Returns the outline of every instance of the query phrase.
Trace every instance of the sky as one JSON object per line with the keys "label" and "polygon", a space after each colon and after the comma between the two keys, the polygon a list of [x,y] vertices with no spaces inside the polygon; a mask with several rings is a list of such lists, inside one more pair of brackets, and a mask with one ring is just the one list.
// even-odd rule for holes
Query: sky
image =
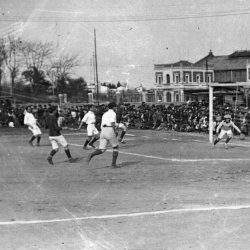
{"label": "sky", "polygon": [[125,0],[38,0],[1,0],[0,17],[0,38],[4,38],[11,34],[24,40],[35,41],[54,42],[58,49],[59,53],[66,53],[70,55],[78,54],[81,58],[81,65],[75,69],[75,77],[83,77],[88,82],[93,81],[94,75],[92,63],[94,50],[94,29],[96,33],[96,40],[98,71],[98,78],[100,82],[110,82],[115,83],[119,81],[128,83],[129,87],[136,87],[141,84],[148,89],[154,87],[155,80],[154,73],[154,64],[172,63],[182,60],[187,60],[193,63],[207,55],[211,49],[214,55],[228,55],[237,50],[250,50],[250,34],[249,30],[250,18],[250,0],[244,0]]}

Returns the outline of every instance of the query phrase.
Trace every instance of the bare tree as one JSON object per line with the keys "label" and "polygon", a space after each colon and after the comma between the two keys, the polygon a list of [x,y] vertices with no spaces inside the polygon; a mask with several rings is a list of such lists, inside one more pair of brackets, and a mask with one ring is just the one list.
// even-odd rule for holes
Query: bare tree
{"label": "bare tree", "polygon": [[22,44],[21,48],[21,52],[23,56],[23,62],[26,66],[26,70],[21,74],[31,83],[31,87],[33,95],[36,95],[39,88],[39,86],[38,86],[45,77],[46,71],[47,68],[50,67],[51,62],[51,58],[52,58],[55,51],[55,47],[53,43],[32,42],[24,41]]}
{"label": "bare tree", "polygon": [[0,42],[0,95],[1,97],[2,89],[2,76],[3,74],[2,71],[3,73],[2,69],[4,61],[5,55],[5,46],[3,42],[3,38]]}
{"label": "bare tree", "polygon": [[10,73],[11,81],[11,89],[10,93],[12,97],[12,92],[14,87],[15,81],[15,79],[17,76],[18,75],[21,63],[21,56],[20,49],[22,42],[19,38],[17,39],[13,37],[9,36],[8,35],[8,39],[4,41],[4,51],[3,49],[4,57],[4,61]]}
{"label": "bare tree", "polygon": [[52,82],[53,82],[53,90],[57,87],[59,80],[63,80],[66,81],[70,74],[74,74],[74,68],[80,65],[81,57],[80,59],[79,55],[75,55],[61,54],[57,60],[51,61],[51,65],[49,69],[48,67],[47,74]]}
{"label": "bare tree", "polygon": [[34,67],[39,71],[40,70],[44,70],[44,67],[46,67],[50,61],[55,51],[55,45],[52,43],[32,42],[24,41],[21,47],[21,51],[23,55],[23,59],[27,69]]}

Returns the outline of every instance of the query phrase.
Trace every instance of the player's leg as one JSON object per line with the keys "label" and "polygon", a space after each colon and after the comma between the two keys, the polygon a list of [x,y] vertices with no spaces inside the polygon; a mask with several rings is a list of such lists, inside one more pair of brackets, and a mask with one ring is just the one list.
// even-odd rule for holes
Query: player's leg
{"label": "player's leg", "polygon": [[87,134],[88,138],[86,140],[84,144],[83,149],[87,150],[88,149],[87,146],[90,142],[92,139],[92,128],[91,124],[88,124],[87,127]]}
{"label": "player's leg", "polygon": [[103,154],[106,150],[108,141],[107,140],[105,137],[106,135],[106,131],[102,131],[100,136],[100,140],[99,149],[97,149],[88,155],[86,159],[86,162],[89,163],[92,158],[97,155]]}
{"label": "player's leg", "polygon": [[118,145],[114,147],[113,148],[112,161],[112,165],[111,166],[115,168],[117,168],[116,162],[118,157],[119,151],[119,145]]}
{"label": "player's leg", "polygon": [[217,143],[221,140],[226,133],[226,131],[221,130],[221,131],[218,137],[217,136],[217,140],[216,138],[213,144],[213,149]]}
{"label": "player's leg", "polygon": [[93,144],[100,138],[98,130],[94,127],[93,130],[93,135],[94,135],[93,139],[89,142],[89,146],[93,147],[91,148],[96,148]]}
{"label": "player's leg", "polygon": [[73,163],[75,159],[72,158],[71,153],[69,149],[68,144],[64,136],[60,135],[59,137],[58,135],[58,142],[64,147],[65,153],[66,154],[68,159],[70,163]]}
{"label": "player's leg", "polygon": [[30,140],[27,142],[32,146],[33,146],[33,142],[36,138],[36,131],[34,125],[33,128],[29,127],[28,129],[32,132],[32,136]]}
{"label": "player's leg", "polygon": [[39,127],[37,125],[35,128],[36,132],[37,144],[37,146],[40,146],[40,142],[42,133]]}
{"label": "player's leg", "polygon": [[53,163],[52,159],[55,154],[59,151],[59,148],[57,143],[56,140],[55,141],[52,137],[48,138],[50,139],[52,146],[52,150],[47,158],[48,162],[52,165],[53,165]]}
{"label": "player's leg", "polygon": [[123,142],[123,137],[124,137],[127,131],[127,127],[122,123],[119,123],[118,128],[122,130],[120,137],[118,140],[120,142],[125,144],[124,140]]}
{"label": "player's leg", "polygon": [[118,167],[116,164],[116,162],[118,157],[119,151],[119,145],[118,138],[114,136],[109,140],[109,142],[111,145],[113,149],[112,160],[112,162],[111,167],[115,168],[119,168]]}
{"label": "player's leg", "polygon": [[88,137],[85,142],[83,148],[83,149],[88,150],[87,146],[90,142],[92,140],[92,136],[88,136]]}
{"label": "player's leg", "polygon": [[100,145],[99,147],[101,148],[97,149],[88,155],[86,159],[86,162],[89,163],[92,158],[97,155],[103,154],[106,150],[107,144],[107,140],[103,139],[100,139]]}
{"label": "player's leg", "polygon": [[228,132],[230,133],[227,133],[227,138],[224,144],[224,146],[227,150],[228,148],[228,142],[232,139],[233,135],[232,132]]}

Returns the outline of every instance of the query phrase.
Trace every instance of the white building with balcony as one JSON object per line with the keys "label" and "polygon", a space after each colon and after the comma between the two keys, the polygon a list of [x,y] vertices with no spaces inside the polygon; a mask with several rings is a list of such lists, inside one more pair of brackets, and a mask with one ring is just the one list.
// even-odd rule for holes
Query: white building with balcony
{"label": "white building with balcony", "polygon": [[202,66],[198,66],[191,63],[187,61],[181,61],[171,64],[154,64],[155,78],[155,101],[159,103],[174,102],[174,103],[183,102],[190,100],[197,100],[204,99],[204,95],[197,95],[197,93],[208,90],[208,82],[214,82],[214,75],[213,68],[207,64],[208,65]]}

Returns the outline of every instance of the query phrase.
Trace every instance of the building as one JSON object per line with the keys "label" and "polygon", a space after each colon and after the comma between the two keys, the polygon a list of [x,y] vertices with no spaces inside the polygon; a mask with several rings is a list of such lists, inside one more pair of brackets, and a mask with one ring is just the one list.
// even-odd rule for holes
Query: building
{"label": "building", "polygon": [[159,103],[169,103],[173,102],[175,103],[202,99],[205,97],[202,95],[192,95],[195,93],[203,91],[208,91],[208,83],[214,81],[214,74],[213,67],[206,64],[197,65],[187,61],[181,61],[171,64],[154,64],[155,78],[155,101]]}
{"label": "building", "polygon": [[250,82],[249,75],[250,51],[245,50],[241,51],[236,51],[229,55],[219,56],[214,56],[211,50],[210,50],[209,54],[195,63],[196,66],[200,66],[209,65],[213,66],[214,74],[214,82],[223,83],[229,83],[244,82],[249,85],[249,86],[245,86],[237,89],[234,87],[218,88],[214,91],[217,91],[218,95],[221,93],[221,98],[223,98],[223,102],[235,103],[237,98],[237,104],[245,103],[248,98]]}

